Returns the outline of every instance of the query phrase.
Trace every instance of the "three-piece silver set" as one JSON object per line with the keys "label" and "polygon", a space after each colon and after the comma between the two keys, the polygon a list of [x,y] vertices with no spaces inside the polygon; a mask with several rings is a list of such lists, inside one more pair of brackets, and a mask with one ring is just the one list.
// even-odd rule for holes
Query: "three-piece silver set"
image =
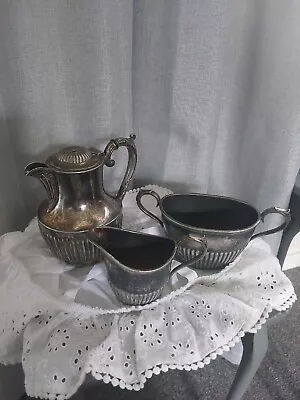
{"label": "three-piece silver set", "polygon": [[[161,198],[155,191],[141,189],[138,193],[136,199],[138,207],[146,214],[154,219],[164,228],[166,236],[151,235],[122,229],[122,201],[135,170],[137,158],[135,136],[112,139],[103,151],[93,148],[87,148],[76,146],[65,148],[47,158],[45,163],[32,162],[25,169],[26,174],[38,178],[46,190],[48,198],[39,205],[37,217],[41,235],[55,256],[77,267],[92,265],[104,259],[110,284],[116,296],[121,303],[131,305],[144,305],[157,299],[162,293],[164,287],[173,273],[183,268],[220,270],[237,258],[252,238],[274,233],[284,229],[290,221],[290,211],[276,207],[268,208],[260,214],[254,207],[243,201],[223,196],[196,193],[170,194]],[[128,162],[125,174],[118,192],[114,197],[106,191],[103,184],[103,174],[104,166],[111,167],[115,164],[111,154],[123,145],[128,151]],[[280,214],[284,220],[280,226],[254,235],[255,229],[265,216],[273,213]],[[143,196],[151,196],[155,198],[160,211],[160,218],[146,208],[142,202]],[[174,258],[181,263],[174,268],[170,267]]]}

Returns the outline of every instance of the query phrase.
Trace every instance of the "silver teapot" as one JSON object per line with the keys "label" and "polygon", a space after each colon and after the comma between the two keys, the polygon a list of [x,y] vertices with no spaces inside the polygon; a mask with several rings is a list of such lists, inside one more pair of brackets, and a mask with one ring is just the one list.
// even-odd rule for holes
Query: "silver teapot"
{"label": "silver teapot", "polygon": [[[41,234],[54,255],[68,263],[78,266],[92,265],[102,259],[101,252],[87,240],[86,234],[89,230],[103,226],[121,227],[122,221],[122,200],[134,173],[137,161],[137,154],[134,142],[135,134],[127,138],[117,138],[110,141],[103,152],[93,148],[74,146],[65,148],[49,157],[45,163],[30,163],[25,169],[26,175],[38,178],[46,190],[48,198],[41,203],[38,209],[38,222]],[[111,157],[113,152],[123,145],[128,149],[128,163],[124,177],[117,195],[113,196],[106,191],[103,185],[103,166],[112,167],[115,163]]]}

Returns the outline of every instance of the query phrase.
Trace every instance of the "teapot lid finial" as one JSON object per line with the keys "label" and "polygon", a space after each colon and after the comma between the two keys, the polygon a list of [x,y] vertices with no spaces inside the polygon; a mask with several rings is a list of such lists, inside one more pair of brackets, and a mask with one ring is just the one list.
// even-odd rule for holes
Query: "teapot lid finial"
{"label": "teapot lid finial", "polygon": [[64,173],[82,173],[91,171],[97,168],[104,163],[104,154],[97,149],[81,147],[82,146],[73,146],[71,147],[67,147],[52,155],[46,160],[46,164],[51,168],[57,172]]}

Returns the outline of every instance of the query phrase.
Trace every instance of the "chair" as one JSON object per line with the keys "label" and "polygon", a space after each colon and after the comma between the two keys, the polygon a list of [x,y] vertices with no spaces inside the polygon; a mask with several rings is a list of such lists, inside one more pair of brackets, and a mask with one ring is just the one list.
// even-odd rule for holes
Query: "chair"
{"label": "chair", "polygon": [[[246,333],[242,339],[243,347],[243,352],[242,359],[239,365],[234,379],[226,398],[226,400],[241,400],[248,388],[263,360],[268,349],[268,326],[272,325],[284,317],[288,311],[283,312],[272,312],[266,324],[259,330],[255,334],[251,333]],[[290,244],[295,235],[300,231],[300,174],[297,183],[297,180],[291,196],[289,207],[291,211],[291,223],[284,232],[282,238],[278,253],[279,262],[282,268]],[[30,400],[26,395],[19,400]]]}
{"label": "chair", "polygon": [[299,173],[290,199],[289,207],[291,211],[291,221],[289,225],[285,230],[283,234],[278,253],[278,259],[282,268],[287,253],[291,243],[296,234],[300,231],[300,177]]}
{"label": "chair", "polygon": [[[270,316],[266,324],[255,334],[248,333],[242,338],[243,348],[243,354],[242,359],[228,394],[226,400],[241,400],[263,360],[266,354],[268,347],[268,326],[272,325],[285,316],[288,311],[283,312],[273,312]],[[299,173],[290,199],[289,208],[291,211],[291,221],[289,225],[284,231],[278,252],[278,258],[282,269],[282,267],[291,243],[294,237],[300,230],[300,176]]]}

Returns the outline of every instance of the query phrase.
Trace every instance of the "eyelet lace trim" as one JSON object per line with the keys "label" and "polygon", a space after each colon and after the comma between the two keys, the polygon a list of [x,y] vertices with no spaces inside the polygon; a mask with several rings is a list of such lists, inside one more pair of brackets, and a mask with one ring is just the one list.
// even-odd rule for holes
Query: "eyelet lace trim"
{"label": "eyelet lace trim", "polygon": [[[169,370],[183,370],[188,371],[200,369],[209,364],[219,356],[228,351],[238,343],[242,337],[244,337],[247,332],[242,329],[225,345],[221,346],[199,361],[189,364],[159,364],[143,372],[140,376],[140,381],[133,384],[129,384],[122,380],[110,374],[103,373],[97,370],[97,366],[93,362],[87,363],[83,369],[84,372],[76,385],[70,393],[58,394],[46,392],[37,392],[31,391],[31,389],[25,381],[26,392],[29,396],[52,400],[66,400],[75,394],[84,381],[85,377],[85,374],[91,373],[96,380],[102,381],[105,383],[110,383],[115,387],[119,387],[123,389],[138,391],[144,388],[145,382],[154,375],[158,375],[162,372],[166,372]],[[267,321],[269,315],[273,310],[271,306],[267,305],[258,321],[248,332],[255,334]],[[284,311],[291,307],[298,298],[294,292],[282,305],[277,308],[281,311]]]}
{"label": "eyelet lace trim", "polygon": [[[138,391],[144,388],[145,381],[151,378],[153,374],[158,375],[162,372],[166,372],[170,369],[184,370],[188,371],[192,370],[196,370],[209,364],[219,356],[228,351],[238,343],[242,337],[244,337],[246,333],[242,328],[227,344],[220,347],[203,358],[203,359],[191,364],[159,364],[152,368],[142,373],[140,383],[131,384],[127,384],[123,381],[109,374],[104,374],[98,371],[97,370],[97,366],[93,363],[91,363],[85,367],[85,372],[93,375],[96,380],[101,380],[105,383],[110,383],[114,386],[118,386],[123,389],[133,390]],[[273,310],[269,304],[263,312],[259,320],[248,332],[255,334],[266,322],[270,314]],[[297,299],[296,293],[294,294],[280,306],[280,310],[284,311],[291,307]]]}
{"label": "eyelet lace trim", "polygon": [[[172,309],[165,304],[171,300],[170,306],[172,302],[182,302],[184,305],[186,296],[188,298],[190,296],[196,299],[199,293],[192,293],[196,291],[199,284],[199,288],[213,289],[215,284],[220,284],[220,294],[231,295],[231,290],[232,287],[232,294],[237,301],[242,300],[246,305],[248,300],[255,300],[254,303],[249,301],[249,307],[256,308],[255,317],[249,321],[247,326],[245,326],[245,321],[243,322],[242,327],[236,334],[236,330],[230,334],[230,331],[226,339],[227,344],[220,346],[210,352],[202,358],[203,354],[197,358],[202,357],[200,360],[191,363],[181,364],[180,361],[176,363],[168,362],[173,360],[170,358],[167,363],[158,363],[153,367],[152,366],[156,361],[149,365],[151,368],[147,368],[147,363],[143,364],[143,372],[140,370],[133,383],[128,383],[114,375],[114,371],[109,371],[113,373],[104,373],[103,370],[107,370],[97,363],[96,349],[100,346],[93,348],[86,346],[86,358],[81,360],[80,373],[76,376],[76,384],[71,387],[62,386],[60,393],[50,393],[51,392],[45,391],[42,386],[36,388],[33,380],[25,374],[25,387],[28,394],[33,397],[38,397],[51,400],[64,400],[72,396],[83,383],[86,373],[91,373],[95,378],[108,384],[110,382],[113,386],[118,386],[130,390],[142,390],[147,379],[151,378],[152,375],[158,375],[160,372],[165,372],[170,369],[186,370],[194,370],[202,368],[218,356],[229,350],[248,332],[255,333],[266,321],[271,310],[284,311],[291,307],[296,300],[295,293],[292,293],[292,284],[285,282],[285,286],[282,287],[282,292],[279,297],[275,287],[279,279],[276,277],[277,265],[274,265],[274,257],[270,260],[273,270],[265,268],[265,265],[257,266],[257,276],[255,275],[252,283],[255,293],[254,295],[251,290],[248,297],[244,297],[243,288],[239,286],[239,275],[244,274],[244,264],[240,266],[236,264],[239,263],[243,254],[241,255],[232,263],[217,274],[193,278],[185,285],[150,304],[144,306],[121,307],[119,309],[110,309],[93,308],[89,306],[74,303],[64,298],[56,298],[48,293],[32,281],[30,282],[31,288],[26,293],[30,301],[28,303],[28,311],[26,311],[27,316],[22,325],[22,317],[24,316],[20,314],[18,321],[19,327],[17,329],[26,336],[27,330],[24,330],[31,318],[40,318],[36,314],[36,299],[40,300],[39,305],[43,311],[37,313],[43,314],[44,322],[50,328],[50,321],[48,323],[44,316],[46,316],[51,307],[51,323],[53,323],[56,317],[52,318],[54,314],[63,314],[60,321],[63,321],[66,315],[66,319],[77,319],[78,325],[83,325],[84,330],[87,328],[84,325],[85,320],[92,319],[99,316],[107,330],[113,336],[113,321],[111,325],[106,325],[106,320],[118,319],[117,314],[119,314],[121,319],[126,318],[127,313],[134,313],[134,319],[138,320],[141,317],[135,313],[146,310],[155,310],[160,305],[166,311],[162,314],[162,320],[166,327],[168,325],[168,320],[164,320],[164,314],[167,314]],[[16,258],[7,259],[15,267],[11,269],[11,273],[19,274],[18,279],[22,281],[23,274],[25,278],[25,271],[22,273],[21,269],[24,267],[18,266],[19,260]],[[20,355],[17,356],[14,354],[10,356],[3,353],[0,361],[5,364],[16,363],[21,361]],[[256,241],[250,242],[246,249],[256,255],[256,251],[260,251],[263,245]],[[194,311],[192,303],[190,304],[187,303],[192,316],[200,317]],[[208,305],[203,306],[209,319],[212,309],[209,310],[209,302]],[[155,327],[152,329],[152,320],[144,322],[150,326],[152,330],[149,334],[150,345],[152,332]],[[31,329],[37,329],[40,325],[35,326],[32,319],[28,326]],[[26,358],[26,341],[23,340],[23,351]],[[103,329],[91,322],[92,329]],[[122,323],[117,322],[117,329],[122,329]],[[16,302],[15,310],[19,316],[18,303]],[[52,344],[48,342],[49,350],[52,349]],[[271,301],[273,292],[277,296]],[[180,295],[186,292],[182,301]],[[247,265],[247,256],[245,261],[247,267],[249,268],[249,261]],[[52,387],[50,382],[50,386],[45,381],[46,387]],[[26,274],[27,281],[30,281],[30,277]],[[136,193],[137,190],[133,190],[128,193]],[[278,267],[278,276],[280,281],[280,272]],[[43,299],[43,307],[41,307],[41,299]],[[35,320],[37,324],[40,323],[39,319]],[[32,368],[33,376],[36,371]],[[253,324],[253,327],[249,329],[250,324]],[[174,316],[174,323],[177,323]],[[44,329],[42,324],[41,329]],[[230,341],[231,336],[234,335]],[[285,277],[286,281],[289,280]],[[14,318],[16,323],[17,319]],[[170,326],[173,322],[169,323]]]}

